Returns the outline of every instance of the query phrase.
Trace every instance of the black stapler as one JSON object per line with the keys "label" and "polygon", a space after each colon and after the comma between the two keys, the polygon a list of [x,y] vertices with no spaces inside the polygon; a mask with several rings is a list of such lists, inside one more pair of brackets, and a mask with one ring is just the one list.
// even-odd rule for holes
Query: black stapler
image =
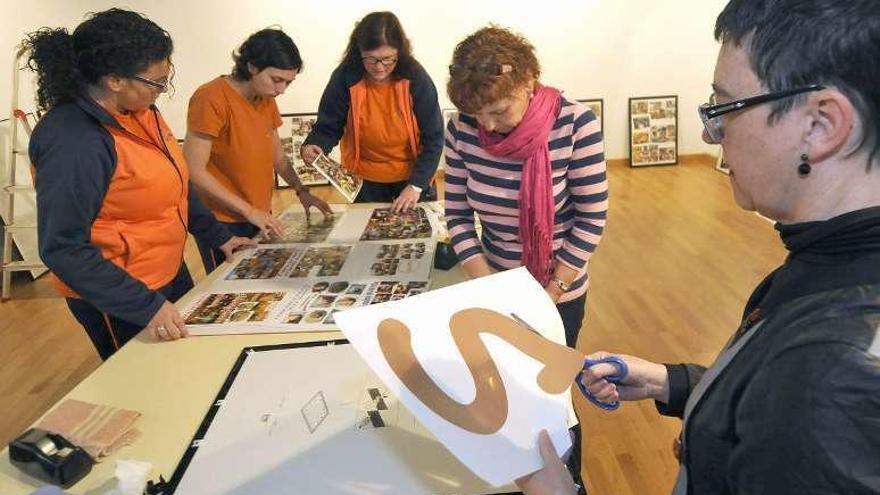
{"label": "black stapler", "polygon": [[76,446],[59,434],[52,433],[41,429],[31,428],[10,443],[9,448],[10,463],[26,473],[41,480],[66,488],[70,487],[89,473],[94,463],[93,459],[81,448]]}

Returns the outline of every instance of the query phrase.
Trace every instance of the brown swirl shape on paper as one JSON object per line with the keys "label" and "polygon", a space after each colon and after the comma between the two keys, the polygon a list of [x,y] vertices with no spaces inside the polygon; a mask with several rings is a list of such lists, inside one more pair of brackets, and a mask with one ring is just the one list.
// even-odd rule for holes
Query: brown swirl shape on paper
{"label": "brown swirl shape on paper", "polygon": [[559,394],[568,389],[583,366],[585,356],[578,351],[556,343],[526,329],[506,315],[485,308],[469,308],[457,312],[450,317],[449,325],[452,336],[474,380],[476,391],[475,399],[470,404],[462,404],[448,396],[427,373],[413,352],[410,329],[403,323],[390,317],[379,324],[377,335],[379,345],[387,362],[406,387],[422,402],[437,414],[464,430],[479,434],[493,434],[505,424],[508,414],[508,398],[499,371],[478,334],[487,333],[500,337],[524,353],[541,362],[544,366],[537,376],[537,385],[548,394]]}

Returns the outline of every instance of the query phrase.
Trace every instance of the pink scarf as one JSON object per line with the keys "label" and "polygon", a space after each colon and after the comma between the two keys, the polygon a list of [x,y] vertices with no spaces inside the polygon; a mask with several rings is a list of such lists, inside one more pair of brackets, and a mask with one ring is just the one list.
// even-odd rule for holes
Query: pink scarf
{"label": "pink scarf", "polygon": [[552,245],[555,209],[552,187],[551,167],[548,146],[549,134],[558,116],[561,103],[560,90],[536,84],[535,91],[522,120],[507,137],[479,127],[479,143],[484,150],[495,156],[524,161],[519,195],[519,230],[523,248],[522,263],[542,285],[546,285],[551,277]]}

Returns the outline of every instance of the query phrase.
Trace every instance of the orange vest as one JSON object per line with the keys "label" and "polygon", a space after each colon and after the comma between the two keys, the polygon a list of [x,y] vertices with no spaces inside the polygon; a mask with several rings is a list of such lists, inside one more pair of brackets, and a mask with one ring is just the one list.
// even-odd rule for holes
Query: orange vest
{"label": "orange vest", "polygon": [[[367,90],[367,81],[363,79],[349,88],[350,98],[350,109],[347,116],[347,122],[340,146],[343,165],[353,173],[371,181],[385,183],[405,181],[411,177],[413,162],[405,165],[377,169],[363,164],[361,157],[360,138],[363,131],[360,127],[360,117],[363,111]],[[410,93],[410,81],[406,79],[399,79],[392,82],[396,100],[409,138],[409,143],[413,156],[417,156],[420,148],[418,124],[413,109],[412,97]]]}
{"label": "orange vest", "polygon": [[[135,129],[127,122],[122,122],[124,130],[110,125],[104,126],[114,139],[117,163],[101,208],[91,227],[91,243],[99,248],[105,259],[118,266],[153,290],[159,289],[172,281],[181,267],[187,234],[188,202],[188,171],[182,152],[172,132],[156,110],[147,109],[131,114],[130,118],[140,123],[143,129]],[[67,285],[55,277],[54,283],[65,297],[78,297]]]}

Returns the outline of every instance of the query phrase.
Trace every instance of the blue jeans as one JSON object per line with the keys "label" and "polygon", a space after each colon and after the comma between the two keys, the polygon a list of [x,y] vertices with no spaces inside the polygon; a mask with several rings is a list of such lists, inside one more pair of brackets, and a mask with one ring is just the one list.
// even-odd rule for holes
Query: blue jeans
{"label": "blue jeans", "polygon": [[564,325],[566,342],[567,347],[575,348],[582,323],[585,315],[586,301],[586,293],[576,299],[558,304],[556,306]]}
{"label": "blue jeans", "polygon": [[[586,304],[586,292],[585,294],[573,300],[562,303],[557,305],[557,309],[563,322],[565,331],[566,343],[568,347],[575,348],[585,314]],[[577,483],[583,487],[583,482],[580,477],[581,467],[581,428],[579,424],[569,429],[573,436],[573,442],[572,451],[567,463],[567,467]]]}

